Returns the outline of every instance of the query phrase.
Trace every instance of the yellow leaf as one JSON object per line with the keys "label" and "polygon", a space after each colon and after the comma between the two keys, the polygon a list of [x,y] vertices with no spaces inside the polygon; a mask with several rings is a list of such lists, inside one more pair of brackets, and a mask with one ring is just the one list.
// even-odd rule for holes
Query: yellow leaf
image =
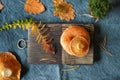
{"label": "yellow leaf", "polygon": [[41,41],[42,37],[43,36],[39,33],[37,37],[36,36],[36,40],[39,44]]}
{"label": "yellow leaf", "polygon": [[23,29],[24,31],[25,26],[23,23],[21,26],[22,31]]}

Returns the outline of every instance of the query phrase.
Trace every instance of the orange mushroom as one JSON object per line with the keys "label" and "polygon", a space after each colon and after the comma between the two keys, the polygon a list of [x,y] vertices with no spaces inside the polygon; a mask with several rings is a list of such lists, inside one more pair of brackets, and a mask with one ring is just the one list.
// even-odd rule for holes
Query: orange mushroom
{"label": "orange mushroom", "polygon": [[0,54],[0,80],[20,80],[21,64],[17,61],[16,57],[11,53],[9,52],[3,52],[1,53]]}
{"label": "orange mushroom", "polygon": [[63,48],[68,54],[73,55],[77,57],[82,57],[86,56],[89,50],[90,44],[90,37],[88,32],[85,28],[81,26],[72,25],[70,26],[65,30],[64,31],[61,36],[60,42]]}

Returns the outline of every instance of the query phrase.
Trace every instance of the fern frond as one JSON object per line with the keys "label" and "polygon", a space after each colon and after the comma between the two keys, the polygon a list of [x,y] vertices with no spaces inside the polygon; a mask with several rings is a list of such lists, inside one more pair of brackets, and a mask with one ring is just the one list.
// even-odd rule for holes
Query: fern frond
{"label": "fern frond", "polygon": [[48,29],[49,28],[45,28],[46,25],[44,25],[46,24],[42,25],[41,21],[38,25],[37,24],[35,28],[35,26],[31,28],[31,34],[37,37],[36,38],[37,43],[41,43],[43,45],[43,49],[47,52],[46,53],[49,51],[54,54],[55,54],[55,52],[52,45],[50,44],[52,41],[52,39],[49,39],[49,33],[47,33]]}
{"label": "fern frond", "polygon": [[50,39],[46,41],[48,44],[52,42],[52,39]]}
{"label": "fern frond", "polygon": [[36,37],[36,41],[39,43],[40,43],[42,39],[42,35],[40,34]]}
{"label": "fern frond", "polygon": [[46,25],[45,23],[40,29],[40,31],[44,29]]}
{"label": "fern frond", "polygon": [[0,29],[0,31],[7,30],[12,29],[10,28],[16,29],[17,27],[23,30],[26,30],[24,29],[29,30],[27,29],[31,28],[31,32],[30,33],[32,37],[35,37],[38,44],[41,43],[42,43],[44,49],[47,53],[49,51],[54,54],[55,52],[53,48],[50,43],[51,43],[52,40],[48,38],[49,36],[48,32],[47,34],[48,28],[45,28],[46,25],[45,24],[43,25],[41,21],[39,24],[35,23],[35,20],[34,22],[32,18],[24,20],[23,20],[23,19],[15,21],[12,23],[11,24],[7,23],[6,23],[3,25],[2,26]]}
{"label": "fern frond", "polygon": [[31,32],[30,32],[33,37],[34,37],[39,34],[39,30],[36,24],[34,23],[30,26],[33,26],[31,28]]}
{"label": "fern frond", "polygon": [[42,31],[41,32],[42,35],[46,33],[48,30],[48,28],[46,28]]}
{"label": "fern frond", "polygon": [[49,34],[47,34],[43,36],[43,37],[46,41],[49,36]]}

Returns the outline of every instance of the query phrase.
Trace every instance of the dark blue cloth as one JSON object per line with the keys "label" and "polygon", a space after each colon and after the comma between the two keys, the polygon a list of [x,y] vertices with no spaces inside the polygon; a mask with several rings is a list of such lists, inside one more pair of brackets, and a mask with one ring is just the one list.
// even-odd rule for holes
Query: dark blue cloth
{"label": "dark blue cloth", "polygon": [[[120,80],[120,34],[120,8],[119,3],[120,5],[120,0],[113,0],[113,9],[111,9],[107,16],[96,23],[94,23],[95,20],[89,17],[82,16],[81,18],[80,14],[85,13],[89,13],[88,6],[88,0],[66,0],[71,3],[72,3],[74,8],[77,11],[75,12],[76,16],[75,19],[69,22],[69,23],[93,23],[95,26],[95,35],[94,39],[95,49],[95,57],[94,55],[95,61],[93,65],[80,65],[80,68],[77,69],[72,71],[66,72],[61,72],[61,69],[66,67],[64,65],[52,64],[28,64],[27,61],[27,48],[23,50],[18,49],[17,46],[17,41],[22,38],[28,39],[28,34],[26,30],[22,31],[21,29],[15,29],[17,30],[11,29],[8,31],[6,31],[0,32],[0,52],[7,51],[13,52],[17,57],[17,59],[21,62],[22,66],[21,80]],[[35,15],[31,15],[25,12],[24,10],[24,6],[20,1],[20,0],[2,0],[2,2],[4,5],[5,6],[3,10],[1,11],[0,16],[0,26],[4,24],[5,22],[9,22],[10,23],[18,19],[32,18],[37,21],[47,22],[52,23],[60,23],[65,22],[63,23],[68,23],[68,22],[59,20],[59,17],[54,17],[53,14],[53,5],[52,0],[41,0],[46,7],[46,11],[44,13]],[[113,56],[112,57],[107,54],[102,50],[98,48],[96,44],[102,41],[102,39],[106,33],[107,37],[107,46],[106,46],[111,52]],[[25,2],[25,0],[23,0],[21,1]]]}

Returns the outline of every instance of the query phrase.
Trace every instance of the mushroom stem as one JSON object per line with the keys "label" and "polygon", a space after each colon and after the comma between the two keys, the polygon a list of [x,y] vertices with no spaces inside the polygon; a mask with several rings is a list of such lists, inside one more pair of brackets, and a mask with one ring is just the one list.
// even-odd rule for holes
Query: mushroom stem
{"label": "mushroom stem", "polygon": [[84,45],[80,43],[77,45],[78,50],[79,49],[83,48],[82,49],[85,47],[84,46]]}

